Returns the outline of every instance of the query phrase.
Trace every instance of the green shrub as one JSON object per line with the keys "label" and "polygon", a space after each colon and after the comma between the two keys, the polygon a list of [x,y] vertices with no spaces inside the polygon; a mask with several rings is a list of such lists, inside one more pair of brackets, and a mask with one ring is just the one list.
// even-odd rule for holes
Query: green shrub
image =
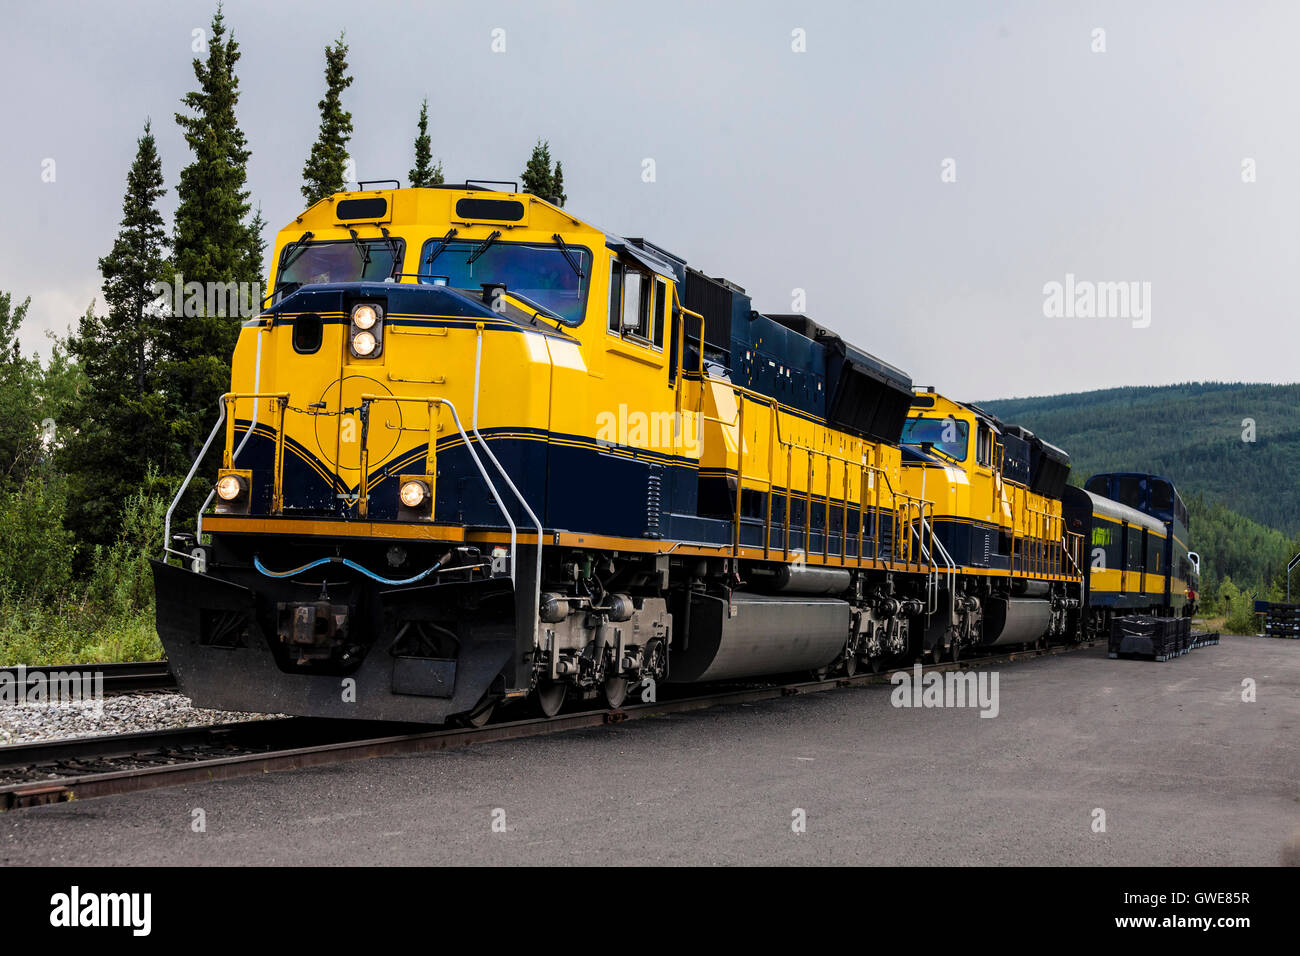
{"label": "green shrub", "polygon": [[1225,617],[1224,627],[1228,632],[1236,634],[1255,634],[1258,629],[1258,622],[1253,608],[1255,597],[1255,592],[1241,590],[1233,583],[1230,577],[1225,577],[1219,585],[1216,604],[1218,613]]}
{"label": "green shrub", "polygon": [[71,579],[75,545],[72,534],[64,528],[63,520],[66,510],[66,485],[63,479],[38,474],[31,476],[15,490],[0,495],[0,592],[9,598],[47,605],[60,597]]}
{"label": "green shrub", "polygon": [[88,598],[113,614],[124,614],[152,607],[153,597],[152,571],[147,559],[161,552],[162,530],[167,503],[161,496],[149,495],[142,488],[130,496],[124,504],[122,525],[117,538],[110,547],[96,546],[88,589]]}
{"label": "green shrub", "polygon": [[155,631],[152,577],[148,558],[160,551],[165,498],[140,491],[126,499],[119,536],[110,547],[96,547],[87,579],[72,581],[73,537],[62,528],[63,492],[57,484],[30,481],[0,501],[0,664],[65,664],[159,659],[163,652]]}
{"label": "green shrub", "polygon": [[95,608],[84,604],[70,603],[55,607],[5,600],[0,607],[0,665],[25,665],[74,664],[136,660],[155,660],[162,657],[162,649],[156,634],[152,608],[106,617]]}

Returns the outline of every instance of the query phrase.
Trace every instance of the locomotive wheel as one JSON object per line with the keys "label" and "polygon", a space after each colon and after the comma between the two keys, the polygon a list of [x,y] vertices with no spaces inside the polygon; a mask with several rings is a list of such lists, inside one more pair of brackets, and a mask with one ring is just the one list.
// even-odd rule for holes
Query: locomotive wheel
{"label": "locomotive wheel", "polygon": [[845,677],[853,677],[857,671],[857,658],[856,653],[850,653],[843,659],[843,672]]}
{"label": "locomotive wheel", "polygon": [[463,725],[475,728],[481,727],[488,723],[495,711],[497,700],[487,695],[474,709],[460,716],[459,720]]}
{"label": "locomotive wheel", "polygon": [[873,657],[868,657],[868,666],[873,674],[879,674],[884,668],[884,655],[878,655]]}
{"label": "locomotive wheel", "polygon": [[550,718],[558,714],[564,703],[567,693],[567,684],[561,682],[551,683],[540,683],[535,692],[535,701],[537,708],[543,716]]}
{"label": "locomotive wheel", "polygon": [[629,685],[627,679],[622,677],[609,677],[604,681],[603,692],[607,705],[612,709],[619,709],[626,699]]}
{"label": "locomotive wheel", "polygon": [[951,644],[949,650],[949,660],[954,663],[958,662],[961,657],[961,644],[955,639]]}

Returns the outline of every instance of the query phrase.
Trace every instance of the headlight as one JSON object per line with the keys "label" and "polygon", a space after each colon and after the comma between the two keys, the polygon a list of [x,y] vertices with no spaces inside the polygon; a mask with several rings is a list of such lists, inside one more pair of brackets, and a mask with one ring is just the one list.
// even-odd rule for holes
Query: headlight
{"label": "headlight", "polygon": [[404,483],[400,489],[399,495],[403,505],[409,508],[418,507],[423,501],[427,492],[426,486],[422,482],[412,480]]}
{"label": "headlight", "polygon": [[243,483],[237,476],[231,475],[224,475],[218,481],[216,487],[216,491],[219,497],[227,501],[233,500],[239,496],[243,489]]}
{"label": "headlight", "polygon": [[375,337],[371,332],[365,331],[361,331],[354,336],[352,342],[353,351],[360,356],[367,356],[371,354],[375,351],[377,343]]}
{"label": "headlight", "polygon": [[379,319],[379,312],[375,306],[367,304],[361,304],[354,307],[351,322],[357,329],[366,330],[372,328]]}

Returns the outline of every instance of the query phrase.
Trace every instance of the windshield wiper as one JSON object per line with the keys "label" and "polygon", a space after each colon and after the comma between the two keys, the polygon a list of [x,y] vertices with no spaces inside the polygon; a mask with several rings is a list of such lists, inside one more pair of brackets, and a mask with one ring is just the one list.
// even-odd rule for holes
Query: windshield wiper
{"label": "windshield wiper", "polygon": [[308,243],[313,237],[313,233],[307,230],[300,238],[289,245],[284,255],[284,260],[277,275],[277,283],[271,294],[272,298],[283,288],[291,283],[281,278],[288,269],[301,255],[308,247]]}
{"label": "windshield wiper", "polygon": [[444,237],[441,238],[436,246],[431,251],[429,255],[424,261],[425,266],[431,265],[436,258],[446,249],[450,242],[458,233],[457,229],[451,228]]}
{"label": "windshield wiper", "polygon": [[494,230],[473,252],[466,261],[467,265],[473,264],[501,235],[500,230]]}
{"label": "windshield wiper", "polygon": [[354,244],[362,254],[362,263],[361,274],[359,281],[364,279],[365,268],[370,264],[369,244],[360,240],[357,233],[354,229],[349,228],[348,232]]}
{"label": "windshield wiper", "polygon": [[531,307],[540,315],[544,314],[547,317],[557,321],[564,321],[563,317],[549,308],[522,294],[516,291],[512,291],[508,293],[513,297],[523,302]]}
{"label": "windshield wiper", "polygon": [[935,443],[927,442],[919,442],[919,447],[925,452],[936,454],[956,464],[961,464],[960,460],[954,456],[939,448]]}
{"label": "windshield wiper", "polygon": [[578,263],[567,246],[559,234],[553,234],[553,240],[564,256],[566,260],[580,280],[586,278]]}
{"label": "windshield wiper", "polygon": [[400,244],[397,239],[391,237],[389,232],[386,227],[380,227],[383,238],[389,249],[392,260],[392,264],[389,274],[389,278],[393,278],[399,271],[401,267],[401,259]]}

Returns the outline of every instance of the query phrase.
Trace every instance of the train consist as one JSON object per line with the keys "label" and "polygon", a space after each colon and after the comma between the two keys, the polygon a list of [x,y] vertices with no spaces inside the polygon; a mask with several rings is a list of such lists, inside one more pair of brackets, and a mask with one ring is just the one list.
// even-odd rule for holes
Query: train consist
{"label": "train consist", "polygon": [[848,673],[912,659],[952,659],[985,646],[1077,640],[1118,612],[1184,613],[1195,576],[1184,508],[1170,482],[1155,476],[1096,476],[1083,492],[1068,486],[1069,456],[1027,430],[939,394],[803,315],[757,313],[741,286],[706,275],[653,242],[608,234],[535,196],[470,185],[339,193],[311,206],[277,236],[267,309],[243,327],[211,442],[223,444],[221,468],[192,533],[168,534],[168,553],[154,563],[158,630],[181,687],[200,707],[402,721],[483,723],[498,706],[527,703],[553,716],[569,697],[620,705],[631,687],[646,682],[715,682],[797,672]]}

